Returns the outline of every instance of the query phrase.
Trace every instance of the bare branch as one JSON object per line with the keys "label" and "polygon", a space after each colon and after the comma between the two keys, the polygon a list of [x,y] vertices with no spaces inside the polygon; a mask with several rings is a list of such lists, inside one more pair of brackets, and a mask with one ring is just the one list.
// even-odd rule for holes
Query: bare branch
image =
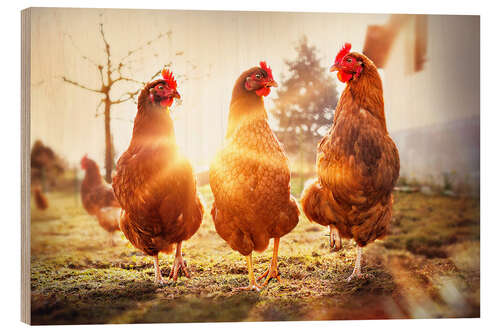
{"label": "bare branch", "polygon": [[122,99],[120,99],[113,101],[111,101],[111,103],[112,105],[119,104],[126,102],[134,98],[132,97],[134,96],[130,96]]}
{"label": "bare branch", "polygon": [[[135,91],[129,92],[124,93],[119,99],[112,101],[111,100],[111,104],[120,104],[134,99],[137,94],[142,90],[142,87]],[[125,96],[127,97],[122,97]]]}
{"label": "bare branch", "polygon": [[103,41],[105,45],[105,50],[108,57],[108,61],[109,61],[110,53],[110,46],[105,36],[104,30],[103,27],[103,22],[99,23],[100,27],[100,33],[102,37]]}
{"label": "bare branch", "polygon": [[[120,104],[131,100],[134,100],[135,96],[139,94],[143,88],[142,86],[146,84],[147,84],[147,82],[143,82],[132,79],[125,77],[120,76],[121,80],[123,80],[133,82],[140,84],[141,84],[141,87],[134,91],[126,92],[120,96],[117,100],[111,101],[112,105],[116,104]],[[154,79],[156,76],[160,74],[163,68],[156,72],[151,76],[150,80]],[[171,64],[171,63],[164,65],[164,67],[168,67],[172,65]],[[118,81],[118,79],[114,81],[114,82]]]}
{"label": "bare branch", "polygon": [[141,45],[136,48],[131,50],[124,56],[119,60],[119,63],[124,63],[126,59],[130,58],[131,56],[144,49],[150,46],[155,42],[165,37],[171,38],[172,31],[170,30],[165,33],[160,33],[157,37],[150,40]]}
{"label": "bare branch", "polygon": [[111,117],[112,120],[116,120],[125,121],[132,123],[134,123],[134,120],[133,119],[129,119],[118,117]]}
{"label": "bare branch", "polygon": [[153,79],[160,74],[162,72],[163,68],[159,70],[153,74],[150,78],[151,81]]}
{"label": "bare branch", "polygon": [[[102,22],[99,23],[100,29],[100,33],[102,37],[103,41],[105,45],[105,51],[107,58],[106,68],[106,72],[107,84],[108,88],[112,85],[111,72],[112,74],[111,65],[111,60],[110,45],[106,39]],[[103,85],[104,87],[104,83],[103,81]]]}
{"label": "bare branch", "polygon": [[103,66],[101,65],[99,65],[98,68],[100,76],[102,86],[103,85],[104,85],[103,69]]}
{"label": "bare branch", "polygon": [[113,79],[113,83],[120,81],[124,81],[131,82],[139,84],[144,85],[147,83],[145,82],[139,81],[134,79],[122,76],[120,76],[114,80]]}
{"label": "bare branch", "polygon": [[124,81],[131,82],[139,84],[144,85],[147,83],[145,82],[136,80],[123,75],[122,71],[120,70],[124,67],[123,63],[120,63],[116,71],[117,71],[119,76],[116,79],[112,80],[112,84],[119,81]]}
{"label": "bare branch", "polygon": [[87,87],[77,82],[73,81],[69,79],[64,76],[62,76],[63,81],[69,83],[86,90],[98,93],[104,93],[102,90],[94,89]]}
{"label": "bare branch", "polygon": [[76,44],[74,41],[73,37],[69,34],[67,33],[63,33],[63,37],[64,36],[68,37],[72,45],[77,51],[82,59],[88,62],[93,65],[97,68],[102,65],[100,65],[94,60],[91,58],[85,55],[82,51]]}
{"label": "bare branch", "polygon": [[103,99],[102,98],[98,104],[97,104],[96,108],[96,112],[95,116],[96,118],[101,115],[105,113],[103,112],[99,113],[99,109],[102,104],[103,104],[105,100]]}

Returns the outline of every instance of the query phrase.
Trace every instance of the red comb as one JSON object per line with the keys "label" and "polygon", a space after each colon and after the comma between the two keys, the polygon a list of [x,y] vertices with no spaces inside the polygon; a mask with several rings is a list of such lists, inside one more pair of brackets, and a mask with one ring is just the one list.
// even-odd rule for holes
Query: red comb
{"label": "red comb", "polygon": [[162,71],[162,75],[167,84],[170,88],[175,89],[177,88],[177,84],[176,80],[175,80],[172,72],[171,72],[167,69],[163,69]]}
{"label": "red comb", "polygon": [[82,158],[80,162],[81,168],[84,169],[86,168],[85,163],[87,162],[88,158],[88,154],[85,154]]}
{"label": "red comb", "polygon": [[340,62],[344,57],[346,55],[350,52],[351,48],[351,44],[349,43],[345,43],[345,44],[341,50],[338,53],[335,59],[335,62],[336,64]]}
{"label": "red comb", "polygon": [[265,70],[268,76],[268,78],[273,79],[272,71],[271,68],[268,67],[265,61],[261,61],[260,63],[260,67],[264,70]]}

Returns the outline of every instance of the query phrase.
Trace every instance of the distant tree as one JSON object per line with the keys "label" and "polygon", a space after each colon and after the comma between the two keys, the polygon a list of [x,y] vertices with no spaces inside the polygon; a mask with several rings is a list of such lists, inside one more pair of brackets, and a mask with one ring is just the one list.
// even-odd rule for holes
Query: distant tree
{"label": "distant tree", "polygon": [[31,151],[31,156],[30,160],[31,164],[31,181],[32,185],[41,185],[46,189],[49,185],[52,186],[56,185],[57,181],[63,174],[67,167],[65,161],[60,157],[49,147],[45,145],[40,140],[34,141]]}
{"label": "distant tree", "polygon": [[310,163],[314,163],[317,144],[325,134],[332,122],[334,110],[337,104],[338,98],[334,76],[329,75],[327,68],[321,66],[316,47],[309,44],[307,39],[304,35],[299,41],[295,49],[298,55],[292,60],[284,60],[290,73],[289,77],[283,78],[277,91],[278,97],[273,100],[274,106],[270,111],[272,115],[278,122],[278,126],[275,130],[276,134],[285,147],[287,152],[293,154],[299,154]]}

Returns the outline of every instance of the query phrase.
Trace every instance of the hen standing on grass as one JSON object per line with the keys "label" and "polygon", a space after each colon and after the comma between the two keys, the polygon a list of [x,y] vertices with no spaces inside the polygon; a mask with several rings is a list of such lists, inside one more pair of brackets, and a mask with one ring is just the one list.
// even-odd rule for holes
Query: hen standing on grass
{"label": "hen standing on grass", "polygon": [[121,208],[116,198],[110,185],[106,184],[101,176],[97,163],[85,155],[81,160],[81,168],[85,171],[85,175],[81,185],[81,197],[82,203],[86,211],[91,215],[97,217],[100,226],[110,234],[111,244],[114,245],[113,234],[115,231],[119,231],[119,221],[121,212]]}
{"label": "hen standing on grass", "polygon": [[175,137],[173,122],[169,110],[174,98],[180,98],[173,75],[168,70],[162,70],[163,78],[147,84],[141,92],[138,99],[138,110],[134,123],[132,138],[128,148],[119,159],[116,174],[113,180],[113,188],[117,197],[125,212],[120,221],[120,227],[128,240],[137,248],[154,258],[155,276],[155,283],[163,285],[158,256],[159,252],[170,253],[176,244],[176,252],[170,276],[175,282],[180,268],[188,278],[190,276],[182,256],[182,242],[193,236],[200,226],[203,215],[203,207],[198,196],[192,168],[188,160],[179,152]]}
{"label": "hen standing on grass", "polygon": [[333,124],[329,132],[320,142],[317,149],[317,165],[318,179],[304,189],[301,200],[303,210],[309,219],[322,225],[330,226],[330,246],[336,250],[341,248],[341,237],[354,239],[357,244],[357,255],[354,270],[348,280],[361,275],[361,263],[362,247],[385,235],[388,231],[392,213],[393,198],[392,192],[399,175],[399,157],[397,148],[387,132],[384,110],[382,83],[376,67],[371,60],[362,54],[350,51],[351,45],[347,43],[338,54],[330,71],[338,71],[338,79],[347,84],[342,94],[334,115]]}
{"label": "hen standing on grass", "polygon": [[267,248],[270,238],[274,238],[273,258],[268,269],[258,280],[265,278],[264,286],[272,277],[280,280],[277,259],[280,238],[287,234],[297,225],[299,212],[295,199],[290,194],[290,173],[287,159],[282,146],[268,125],[267,113],[264,107],[263,96],[270,94],[270,87],[277,87],[270,70],[265,62],[261,62],[259,67],[254,67],[246,71],[237,79],[232,95],[227,132],[223,149],[218,153],[210,168],[210,184],[214,197],[214,203],[211,211],[217,233],[235,250],[247,257],[248,271],[250,283],[244,290],[259,290],[261,286],[257,284],[253,272],[252,251],[263,251]]}

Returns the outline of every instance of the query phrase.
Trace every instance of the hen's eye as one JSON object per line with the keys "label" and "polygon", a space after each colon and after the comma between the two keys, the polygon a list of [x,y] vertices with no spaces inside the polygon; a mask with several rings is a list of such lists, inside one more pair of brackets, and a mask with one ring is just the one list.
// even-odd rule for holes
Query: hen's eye
{"label": "hen's eye", "polygon": [[160,86],[159,84],[158,89],[162,90],[164,88],[161,84]]}
{"label": "hen's eye", "polygon": [[260,80],[262,77],[262,75],[260,74],[256,74],[255,77],[256,79]]}
{"label": "hen's eye", "polygon": [[346,62],[351,63],[352,61],[352,59],[351,58],[347,58],[346,61]]}

